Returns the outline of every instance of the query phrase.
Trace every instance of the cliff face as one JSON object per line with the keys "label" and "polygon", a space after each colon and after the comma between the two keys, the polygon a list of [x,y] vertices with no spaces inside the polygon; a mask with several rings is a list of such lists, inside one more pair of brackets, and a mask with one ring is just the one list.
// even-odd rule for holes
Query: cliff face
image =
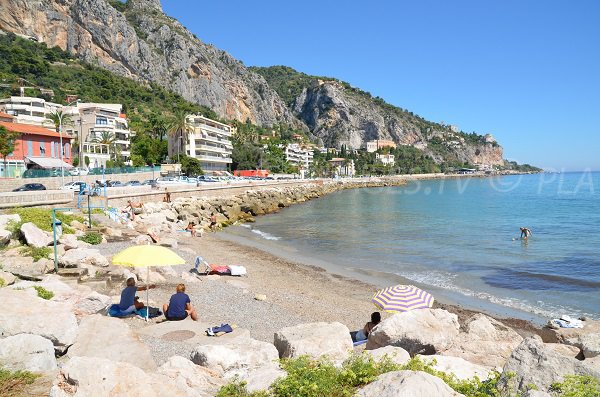
{"label": "cliff face", "polygon": [[58,46],[77,55],[84,60],[125,76],[143,81],[155,82],[193,102],[212,108],[221,117],[243,121],[249,119],[256,124],[268,126],[279,122],[300,127],[304,126],[292,114],[280,98],[269,86],[262,77],[248,70],[243,64],[224,52],[202,42],[194,36],[178,22],[164,14],[159,0],[130,0],[122,13],[104,0],[52,0],[42,1],[20,0],[1,0],[0,5],[0,30],[33,37],[52,46]]}
{"label": "cliff face", "polygon": [[322,139],[327,146],[337,146],[346,145],[351,148],[363,148],[367,141],[378,139],[391,140],[398,144],[413,146],[423,151],[439,163],[446,161],[459,161],[465,163],[491,165],[504,165],[502,148],[493,140],[481,136],[475,137],[453,131],[448,127],[429,122],[404,110],[392,106],[359,90],[354,89],[346,84],[333,80],[315,79],[305,87],[293,102],[292,109],[295,115],[307,124],[313,134]]}

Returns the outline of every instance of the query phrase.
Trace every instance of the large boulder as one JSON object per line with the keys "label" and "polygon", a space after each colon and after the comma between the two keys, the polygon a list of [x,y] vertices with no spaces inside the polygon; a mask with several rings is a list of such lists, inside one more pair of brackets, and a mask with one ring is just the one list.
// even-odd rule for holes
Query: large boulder
{"label": "large boulder", "polygon": [[377,325],[369,336],[366,349],[371,350],[390,345],[404,348],[411,354],[433,354],[447,349],[459,334],[459,325],[457,316],[442,309],[420,309],[396,314]]}
{"label": "large boulder", "polygon": [[180,388],[187,391],[191,395],[202,397],[213,397],[221,387],[226,383],[222,378],[220,374],[207,368],[195,364],[190,360],[180,356],[173,356],[158,369],[158,373],[167,376],[171,383],[175,384]]}
{"label": "large boulder", "polygon": [[13,236],[12,232],[9,231],[4,229],[0,228],[0,246],[4,245],[9,244],[11,239]]}
{"label": "large boulder", "polygon": [[0,229],[6,229],[6,228],[9,223],[13,223],[18,224],[21,220],[21,219],[20,215],[16,214],[2,214],[4,215],[0,215]]}
{"label": "large boulder", "polygon": [[278,353],[274,346],[266,342],[259,341],[249,338],[236,338],[225,344],[207,345],[199,345],[191,352],[191,360],[196,364],[208,368],[217,372],[228,378],[236,376],[245,377],[250,371],[269,366],[275,365],[278,358]]}
{"label": "large boulder", "polygon": [[245,382],[247,390],[251,393],[263,390],[268,390],[269,386],[278,379],[287,376],[287,372],[283,370],[276,365],[271,365],[263,367],[248,372],[241,380]]}
{"label": "large boulder", "polygon": [[498,384],[500,389],[504,391],[525,391],[533,384],[540,390],[546,390],[555,382],[562,381],[565,375],[590,375],[596,377],[600,377],[600,373],[589,366],[587,366],[581,361],[562,355],[547,347],[537,335],[526,339],[513,351],[503,368],[503,373]]}
{"label": "large boulder", "polygon": [[522,337],[511,328],[488,316],[478,313],[467,319],[463,326],[465,332],[461,332],[448,349],[444,350],[441,354],[449,356],[461,357],[470,362],[492,368],[503,366],[513,350],[523,341]]}
{"label": "large boulder", "polygon": [[386,357],[394,363],[399,365],[403,365],[407,363],[410,359],[410,355],[407,351],[402,348],[393,346],[385,346],[374,350],[365,350],[362,354],[367,354],[371,356],[376,362],[380,361]]}
{"label": "large boulder", "polygon": [[83,265],[90,265],[102,267],[106,267],[110,265],[109,264],[108,259],[102,255],[98,249],[82,248],[78,248],[76,249],[72,249],[66,252],[59,260],[60,265],[64,267],[80,267]]}
{"label": "large boulder", "polygon": [[458,397],[463,395],[454,391],[441,379],[424,372],[412,371],[395,371],[380,375],[376,380],[359,390],[356,395],[359,397],[370,397],[374,396],[381,397],[396,397],[400,396],[413,397]]}
{"label": "large boulder", "polygon": [[434,369],[442,372],[454,374],[459,380],[465,380],[477,377],[481,380],[488,379],[490,372],[489,368],[469,362],[460,357],[456,357],[437,355],[431,355],[429,356],[421,356],[421,359],[426,363],[432,365]]}
{"label": "large boulder", "polygon": [[15,290],[4,288],[0,290],[0,302],[2,302],[2,310],[0,310],[0,335],[5,337],[25,333],[41,336],[51,341],[60,353],[75,341],[78,329],[76,317],[70,310],[70,306],[63,303],[50,301],[42,299],[27,290]]}
{"label": "large boulder", "polygon": [[83,295],[80,299],[76,301],[73,307],[73,310],[76,315],[89,315],[98,313],[108,307],[112,302],[111,297],[98,293],[92,290],[90,293]]}
{"label": "large boulder", "polygon": [[334,360],[345,360],[350,354],[353,348],[352,340],[348,328],[343,324],[336,322],[330,323],[321,322],[317,323],[302,324],[295,326],[284,328],[274,334],[274,344],[278,351],[281,358],[296,357],[303,355],[307,355],[316,358],[324,355]]}
{"label": "large boulder", "polygon": [[16,277],[11,273],[3,271],[0,271],[0,287],[4,286],[8,286],[14,284],[16,280]]}
{"label": "large boulder", "polygon": [[65,234],[61,236],[58,242],[63,246],[65,251],[68,251],[73,249],[82,248],[88,248],[92,246],[91,244],[85,242],[80,240],[73,234]]}
{"label": "large boulder", "polygon": [[48,233],[38,228],[34,223],[28,222],[21,225],[20,231],[28,245],[31,246],[41,248],[52,244],[54,240],[52,236]]}
{"label": "large boulder", "polygon": [[583,356],[587,359],[595,357],[600,355],[600,333],[590,333],[588,334],[581,334],[576,337],[572,338],[566,340],[565,343],[580,348],[583,353]]}
{"label": "large boulder", "polygon": [[41,280],[47,272],[54,268],[52,266],[48,266],[48,262],[42,259],[36,262],[35,263],[32,257],[13,256],[6,256],[1,258],[3,271],[7,272],[24,279],[37,280]]}
{"label": "large boulder", "polygon": [[117,318],[108,317],[98,314],[85,317],[81,320],[78,334],[76,339],[68,352],[68,357],[90,357],[103,358],[114,361],[130,363],[144,370],[156,370],[156,365],[147,346],[138,339],[125,322]]}
{"label": "large boulder", "polygon": [[38,335],[26,334],[18,334],[0,340],[0,363],[6,368],[13,371],[21,370],[25,370],[33,372],[41,372],[55,370],[57,366],[54,347],[52,343],[47,339]]}

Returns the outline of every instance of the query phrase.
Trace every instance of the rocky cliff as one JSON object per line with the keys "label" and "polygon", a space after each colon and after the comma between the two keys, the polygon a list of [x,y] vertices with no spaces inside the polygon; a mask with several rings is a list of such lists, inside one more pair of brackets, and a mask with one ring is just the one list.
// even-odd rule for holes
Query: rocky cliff
{"label": "rocky cliff", "polygon": [[502,149],[492,137],[463,133],[452,127],[428,121],[408,111],[388,104],[380,98],[372,96],[368,93],[335,79],[305,75],[287,67],[276,66],[268,68],[253,68],[257,73],[261,74],[284,99],[298,118],[305,122],[314,135],[322,139],[326,146],[359,148],[364,147],[367,141],[378,139],[391,140],[398,144],[413,146],[423,151],[437,162],[454,161],[471,164],[504,165]]}
{"label": "rocky cliff", "polygon": [[177,21],[164,14],[159,0],[130,0],[125,4],[118,1],[96,0],[58,0],[40,1],[18,0],[1,0],[0,5],[0,29],[34,38],[51,46],[58,46],[75,54],[82,59],[122,75],[143,81],[152,81],[180,94],[188,100],[212,108],[220,117],[245,121],[249,119],[258,125],[270,125],[281,122],[299,127],[304,127],[291,113],[283,102],[262,77],[248,70],[243,64],[224,52],[199,40]]}

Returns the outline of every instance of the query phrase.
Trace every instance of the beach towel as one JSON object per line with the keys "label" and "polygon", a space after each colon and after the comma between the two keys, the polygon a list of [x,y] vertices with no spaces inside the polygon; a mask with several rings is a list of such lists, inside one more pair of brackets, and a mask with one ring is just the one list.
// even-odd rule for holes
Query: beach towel
{"label": "beach towel", "polygon": [[134,313],[141,317],[146,318],[146,314],[149,309],[148,318],[154,318],[162,315],[162,313],[158,308],[152,307],[144,307],[141,309],[137,310],[136,309]]}
{"label": "beach towel", "polygon": [[209,336],[220,336],[224,334],[229,333],[233,331],[233,327],[228,324],[222,324],[219,326],[211,327],[206,330],[206,334]]}
{"label": "beach towel", "polygon": [[239,276],[246,275],[247,273],[246,269],[244,266],[234,265],[230,265],[229,268],[230,272],[232,276]]}
{"label": "beach towel", "polygon": [[107,309],[107,315],[111,317],[126,317],[131,315],[134,313],[128,312],[124,312],[119,308],[119,304],[111,304]]}
{"label": "beach towel", "polygon": [[209,264],[208,266],[210,270],[208,274],[220,274],[222,275],[227,274],[231,274],[228,266],[224,265]]}

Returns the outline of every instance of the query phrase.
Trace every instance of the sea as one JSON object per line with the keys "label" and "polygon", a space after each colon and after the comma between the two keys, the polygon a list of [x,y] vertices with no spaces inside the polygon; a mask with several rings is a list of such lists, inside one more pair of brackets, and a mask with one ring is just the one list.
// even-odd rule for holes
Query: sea
{"label": "sea", "polygon": [[[355,189],[342,191],[284,209],[278,213],[255,218],[257,222],[228,227],[222,238],[256,247],[291,260],[322,267],[333,272],[370,282],[380,287],[401,283],[413,284],[429,291],[441,302],[452,303],[502,316],[516,317],[539,323],[564,315],[600,319],[600,172],[580,172],[576,173],[549,173],[478,178],[471,177],[413,181],[405,186]],[[520,238],[520,226],[531,228],[533,234],[526,241]]]}

